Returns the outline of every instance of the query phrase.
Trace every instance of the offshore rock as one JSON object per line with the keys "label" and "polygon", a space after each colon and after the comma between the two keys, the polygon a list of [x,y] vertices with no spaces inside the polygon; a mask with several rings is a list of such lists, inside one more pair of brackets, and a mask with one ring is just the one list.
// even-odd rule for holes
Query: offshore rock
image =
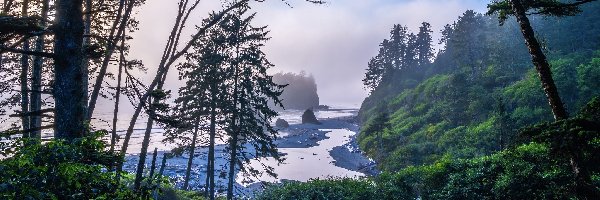
{"label": "offshore rock", "polygon": [[287,128],[289,127],[289,123],[285,120],[280,118],[278,118],[275,123],[276,127],[283,128]]}
{"label": "offshore rock", "polygon": [[321,124],[317,119],[314,113],[311,109],[308,109],[303,113],[302,118],[302,124],[309,124],[307,123],[314,124]]}

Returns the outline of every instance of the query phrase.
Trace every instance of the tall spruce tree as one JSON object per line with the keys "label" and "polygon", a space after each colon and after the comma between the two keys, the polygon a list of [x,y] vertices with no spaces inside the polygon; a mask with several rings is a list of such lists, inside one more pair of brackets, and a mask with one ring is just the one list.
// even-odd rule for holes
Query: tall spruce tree
{"label": "tall spruce tree", "polygon": [[[268,40],[266,27],[253,27],[251,23],[255,15],[246,16],[247,8],[242,8],[230,17],[228,23],[223,23],[223,29],[231,32],[230,38],[233,54],[229,63],[230,81],[229,92],[231,99],[227,108],[227,127],[230,159],[229,166],[227,199],[233,199],[234,184],[236,175],[236,167],[245,174],[251,176],[256,176],[257,171],[245,165],[249,162],[251,155],[261,157],[271,157],[281,162],[277,149],[273,143],[277,133],[269,123],[278,114],[268,106],[268,102],[274,102],[278,106],[282,106],[279,97],[282,93],[283,86],[274,83],[271,76],[267,75],[267,70],[273,66],[267,59],[261,48],[264,42]],[[267,167],[265,172],[276,177],[271,167]],[[246,144],[253,146],[248,150]]]}
{"label": "tall spruce tree", "polygon": [[431,25],[427,22],[423,22],[416,37],[417,59],[417,63],[419,66],[423,66],[431,63],[433,56],[433,52],[432,43],[433,41],[431,33],[433,32],[431,29]]}
{"label": "tall spruce tree", "polygon": [[[214,161],[215,157],[215,147],[216,139],[223,128],[217,129],[223,121],[224,109],[226,102],[228,74],[228,62],[232,54],[230,45],[225,30],[220,27],[232,16],[228,14],[223,16],[222,20],[216,25],[206,30],[206,34],[193,44],[194,51],[186,56],[187,62],[179,66],[180,74],[180,78],[186,80],[186,85],[179,90],[180,97],[175,102],[180,105],[185,105],[185,109],[181,109],[193,118],[206,116],[208,123],[208,151],[207,174],[207,194],[209,199],[214,199],[215,191],[215,183],[214,179],[215,173]],[[190,117],[179,119],[182,120],[190,119]],[[181,127],[194,127],[185,125]]]}

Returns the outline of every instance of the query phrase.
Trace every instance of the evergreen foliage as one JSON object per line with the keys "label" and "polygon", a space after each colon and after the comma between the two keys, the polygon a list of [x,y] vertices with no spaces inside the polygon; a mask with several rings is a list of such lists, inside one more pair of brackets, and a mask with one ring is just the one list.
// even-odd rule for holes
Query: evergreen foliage
{"label": "evergreen foliage", "polygon": [[[521,127],[527,126],[552,119],[536,72],[530,69],[527,51],[519,40],[520,34],[515,22],[508,19],[504,26],[498,27],[494,18],[467,11],[454,23],[445,27],[443,31],[442,43],[445,48],[438,53],[433,64],[422,69],[391,75],[391,80],[382,82],[363,103],[359,115],[363,125],[361,132],[358,138],[361,148],[377,161],[383,170],[396,171],[408,166],[434,163],[446,156],[454,158],[473,158],[487,155],[505,148],[515,141],[515,130]],[[598,81],[589,78],[598,76],[597,66],[598,54],[578,49],[572,49],[570,45],[558,45],[562,35],[571,35],[559,25],[553,24],[557,19],[549,18],[536,20],[533,25],[542,30],[550,30],[549,24],[562,31],[541,32],[550,44],[556,44],[549,53],[554,79],[568,111],[575,112],[599,92],[588,88],[597,87]],[[588,15],[576,16],[569,20],[577,20],[584,24],[593,22],[584,20],[600,15],[583,11]],[[376,124],[387,124],[387,128],[380,130],[372,127]],[[378,119],[379,113],[388,113],[389,119]],[[588,10],[598,8],[598,4],[591,4],[584,8]],[[576,42],[583,45],[589,42],[597,42],[598,38],[594,40]],[[409,76],[405,74],[419,74],[416,76]]]}
{"label": "evergreen foliage", "polygon": [[[523,130],[519,135],[519,141],[509,148],[489,155],[467,159],[456,159],[449,156],[442,156],[430,165],[410,166],[394,172],[387,172],[376,177],[364,179],[340,179],[312,180],[306,183],[286,183],[270,187],[263,193],[258,195],[258,199],[288,199],[300,196],[310,199],[452,199],[596,199],[600,186],[600,169],[597,164],[599,158],[597,154],[600,140],[600,96],[589,102],[575,118],[549,123],[541,123]],[[572,157],[570,153],[575,153],[582,163],[580,170],[587,172],[582,176],[590,190],[586,191],[578,187],[579,179],[572,172],[571,165],[567,161]]]}

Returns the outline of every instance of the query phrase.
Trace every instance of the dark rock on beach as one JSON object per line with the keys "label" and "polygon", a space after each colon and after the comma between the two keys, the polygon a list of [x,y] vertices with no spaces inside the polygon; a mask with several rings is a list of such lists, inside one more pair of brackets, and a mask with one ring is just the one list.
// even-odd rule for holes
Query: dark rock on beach
{"label": "dark rock on beach", "polygon": [[318,121],[314,113],[311,109],[308,109],[303,113],[302,118],[302,124],[309,124],[307,123],[314,124],[320,124],[322,123]]}

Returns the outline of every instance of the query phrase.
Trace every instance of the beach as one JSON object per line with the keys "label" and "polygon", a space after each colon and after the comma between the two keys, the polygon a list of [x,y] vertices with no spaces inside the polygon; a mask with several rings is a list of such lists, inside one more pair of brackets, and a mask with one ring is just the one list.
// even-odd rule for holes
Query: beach
{"label": "beach", "polygon": [[[301,111],[293,112],[289,111],[279,117],[291,119],[289,128],[280,128],[278,137],[275,142],[279,152],[285,160],[282,164],[278,164],[273,158],[252,158],[246,167],[252,167],[261,171],[264,165],[273,167],[274,171],[278,176],[274,177],[264,174],[254,177],[247,177],[238,171],[236,187],[236,194],[242,196],[248,196],[261,189],[264,182],[276,183],[287,180],[304,181],[317,178],[340,177],[362,177],[377,174],[372,161],[363,155],[355,141],[359,128],[354,119],[357,111],[353,109],[345,110],[321,111],[314,112],[322,124],[300,124],[296,115],[301,115]],[[194,156],[191,173],[190,186],[196,190],[202,190],[206,179],[207,147],[197,147]],[[215,149],[215,169],[215,180],[218,191],[222,192],[226,191],[227,179],[222,175],[227,172],[229,159],[226,150],[226,144],[216,144]],[[188,159],[188,152],[183,155],[168,159],[166,164],[164,175],[169,176],[176,186],[182,186]],[[138,162],[138,154],[129,154],[126,158],[124,169],[133,173]],[[157,166],[160,162],[169,145],[163,145],[159,150],[157,157]],[[148,155],[146,162],[147,169],[151,164],[152,155]],[[246,149],[252,149],[248,145]]]}

